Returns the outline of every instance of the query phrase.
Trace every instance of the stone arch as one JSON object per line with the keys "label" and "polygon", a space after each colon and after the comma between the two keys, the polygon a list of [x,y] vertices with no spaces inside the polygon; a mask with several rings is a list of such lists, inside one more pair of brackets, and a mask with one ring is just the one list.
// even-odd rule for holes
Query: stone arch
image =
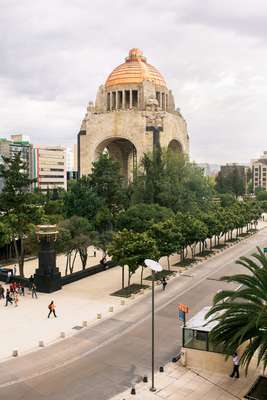
{"label": "stone arch", "polygon": [[170,151],[174,152],[175,153],[183,153],[183,147],[181,143],[176,139],[173,139],[169,142],[167,150]]}
{"label": "stone arch", "polygon": [[95,153],[95,160],[104,152],[108,153],[111,159],[120,163],[122,176],[123,175],[127,181],[132,180],[137,167],[137,153],[136,146],[128,139],[121,137],[111,137],[113,138],[108,138],[99,143],[96,148]]}

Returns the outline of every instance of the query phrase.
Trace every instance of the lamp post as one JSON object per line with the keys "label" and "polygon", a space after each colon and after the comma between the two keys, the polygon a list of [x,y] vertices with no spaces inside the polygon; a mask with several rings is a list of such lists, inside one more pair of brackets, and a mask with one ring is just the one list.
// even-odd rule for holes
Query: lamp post
{"label": "lamp post", "polygon": [[162,267],[159,263],[155,261],[150,259],[146,259],[144,262],[147,267],[152,271],[152,384],[150,389],[153,393],[156,389],[154,385],[154,380],[155,360],[155,332],[154,303],[154,290],[155,276],[155,272],[159,272],[162,271]]}

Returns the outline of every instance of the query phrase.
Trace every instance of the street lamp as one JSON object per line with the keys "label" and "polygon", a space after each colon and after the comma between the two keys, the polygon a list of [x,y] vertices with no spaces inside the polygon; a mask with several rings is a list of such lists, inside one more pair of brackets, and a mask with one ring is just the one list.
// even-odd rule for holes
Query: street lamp
{"label": "street lamp", "polygon": [[147,267],[152,271],[152,385],[150,389],[153,393],[156,389],[154,385],[154,359],[155,361],[154,352],[154,304],[154,288],[155,276],[155,272],[159,272],[163,269],[161,265],[157,262],[153,260],[147,258],[144,262]]}

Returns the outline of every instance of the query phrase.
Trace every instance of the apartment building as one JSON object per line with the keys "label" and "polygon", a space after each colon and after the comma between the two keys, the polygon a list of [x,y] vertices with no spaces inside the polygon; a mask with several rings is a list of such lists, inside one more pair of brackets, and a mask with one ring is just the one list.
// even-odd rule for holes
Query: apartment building
{"label": "apartment building", "polygon": [[252,173],[253,185],[253,189],[254,193],[257,188],[262,188],[266,190],[267,190],[267,151],[265,151],[262,156],[258,159],[256,160],[252,160]]}
{"label": "apartment building", "polygon": [[58,188],[66,190],[67,189],[66,168],[66,152],[64,147],[58,146],[36,146],[34,149],[34,164],[33,168],[36,181],[34,184],[34,188],[45,192],[49,190],[58,189]]}

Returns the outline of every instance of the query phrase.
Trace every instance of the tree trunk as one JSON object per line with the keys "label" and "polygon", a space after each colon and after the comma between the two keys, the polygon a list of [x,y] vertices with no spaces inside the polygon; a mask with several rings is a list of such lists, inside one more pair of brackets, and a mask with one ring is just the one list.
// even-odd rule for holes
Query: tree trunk
{"label": "tree trunk", "polygon": [[212,238],[208,239],[210,240],[210,250],[212,250]]}
{"label": "tree trunk", "polygon": [[143,274],[144,268],[142,265],[141,269],[142,267],[141,272],[141,287],[143,284]]}
{"label": "tree trunk", "polygon": [[122,288],[123,290],[125,285],[124,284],[124,279],[125,267],[123,264],[122,269]]}
{"label": "tree trunk", "polygon": [[169,254],[167,257],[168,269],[170,272],[170,261]]}
{"label": "tree trunk", "polygon": [[70,274],[72,274],[74,269],[74,266],[77,254],[78,254],[78,250],[76,250],[74,256],[74,257],[71,264],[70,265]]}

